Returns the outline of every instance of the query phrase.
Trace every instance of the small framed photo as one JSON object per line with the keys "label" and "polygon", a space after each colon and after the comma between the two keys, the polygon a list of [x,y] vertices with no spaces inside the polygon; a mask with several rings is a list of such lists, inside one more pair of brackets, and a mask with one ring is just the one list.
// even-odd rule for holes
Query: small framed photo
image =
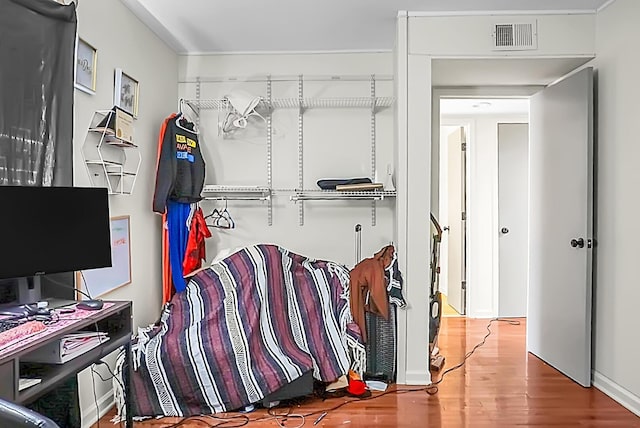
{"label": "small framed photo", "polygon": [[91,94],[95,94],[96,88],[97,53],[97,50],[91,45],[80,38],[78,38],[77,43],[76,55],[75,78],[74,87],[82,91]]}
{"label": "small framed photo", "polygon": [[119,107],[130,114],[136,119],[138,115],[139,93],[139,82],[135,79],[118,68],[115,72],[114,105]]}

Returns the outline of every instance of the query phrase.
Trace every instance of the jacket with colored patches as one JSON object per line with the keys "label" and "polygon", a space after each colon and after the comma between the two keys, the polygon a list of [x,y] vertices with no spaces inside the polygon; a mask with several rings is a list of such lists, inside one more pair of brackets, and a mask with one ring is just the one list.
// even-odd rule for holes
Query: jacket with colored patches
{"label": "jacket with colored patches", "polygon": [[160,136],[161,144],[159,148],[155,189],[153,201],[153,212],[165,213],[167,199],[185,203],[191,203],[200,201],[205,177],[205,163],[201,153],[197,134],[194,130],[194,126],[180,115],[167,117],[161,131],[165,134]]}

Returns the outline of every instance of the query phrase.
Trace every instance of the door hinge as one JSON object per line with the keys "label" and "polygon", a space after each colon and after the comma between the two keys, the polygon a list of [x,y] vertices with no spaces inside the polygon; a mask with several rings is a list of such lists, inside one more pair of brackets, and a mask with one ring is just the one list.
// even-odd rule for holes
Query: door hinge
{"label": "door hinge", "polygon": [[466,212],[462,212],[461,215],[461,220],[465,221],[467,219],[466,216]]}
{"label": "door hinge", "polygon": [[467,145],[466,141],[465,143],[464,141],[461,145],[461,149],[462,151],[466,151]]}
{"label": "door hinge", "polygon": [[466,290],[466,281],[461,281],[461,288],[462,290]]}

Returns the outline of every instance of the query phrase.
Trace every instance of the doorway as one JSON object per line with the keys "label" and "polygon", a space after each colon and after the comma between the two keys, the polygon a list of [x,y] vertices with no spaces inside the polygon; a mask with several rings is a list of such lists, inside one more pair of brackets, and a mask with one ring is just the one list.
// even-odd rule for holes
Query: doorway
{"label": "doorway", "polygon": [[[526,309],[527,223],[526,216],[527,188],[528,98],[473,98],[447,97],[440,100],[440,122],[439,215],[444,226],[441,254],[441,291],[443,295],[443,316],[464,316],[468,314],[472,317],[511,316],[525,316]],[[492,226],[500,221],[512,226],[504,236],[492,236]],[[506,272],[503,280],[492,271],[494,266]],[[500,296],[501,290],[506,297],[495,302],[492,296]],[[514,248],[503,251],[503,243]],[[501,176],[505,177],[503,186],[499,186]],[[511,285],[514,277],[518,280],[517,285]],[[476,299],[469,305],[468,296]],[[520,162],[517,166],[513,164],[516,160]],[[519,307],[509,308],[517,303]],[[525,216],[521,218],[523,208]]]}
{"label": "doorway", "polygon": [[[527,290],[527,352],[544,361],[583,386],[590,386],[592,244],[593,240],[593,68],[586,67],[572,70],[540,87],[500,88],[493,94],[485,92],[497,88],[433,88],[434,130],[440,130],[440,99],[494,95],[500,97],[528,96],[530,101],[528,213]],[[498,143],[491,157],[484,156],[479,148],[483,140],[471,137],[468,143],[469,171],[467,218],[468,235],[467,298],[467,313],[475,318],[493,318],[499,315],[500,292],[496,288],[499,282],[499,233],[498,174],[486,173],[487,169],[498,171]],[[493,187],[493,192],[486,200],[477,197],[474,187]],[[433,177],[440,170],[438,164],[432,171],[432,196],[441,176]],[[494,292],[485,294],[477,285],[492,284]],[[440,159],[439,144],[432,145],[432,159]],[[483,203],[489,203],[492,208],[477,210]],[[450,295],[452,284],[447,284]],[[440,198],[436,189],[436,202]],[[488,257],[491,261],[482,263]]]}

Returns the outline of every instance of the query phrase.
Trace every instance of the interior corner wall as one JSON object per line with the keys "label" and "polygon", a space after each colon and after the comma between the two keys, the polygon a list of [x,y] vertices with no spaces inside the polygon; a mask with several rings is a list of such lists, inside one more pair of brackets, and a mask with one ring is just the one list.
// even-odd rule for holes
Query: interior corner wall
{"label": "interior corner wall", "polygon": [[[114,68],[121,68],[140,82],[139,117],[134,122],[135,141],[139,144],[142,161],[133,194],[124,196],[109,195],[110,216],[126,215],[130,216],[132,282],[100,298],[108,299],[133,300],[134,327],[147,325],[158,318],[161,308],[161,221],[159,216],[152,213],[151,202],[154,188],[158,133],[162,120],[177,107],[178,57],[119,1],[80,1],[78,9],[78,35],[97,49],[97,86],[95,96],[75,89],[74,146],[74,186],[89,186],[90,182],[82,153],[82,147],[94,110],[110,110],[114,101]],[[84,427],[95,421],[96,412],[90,371],[86,370],[79,375],[81,408]],[[110,395],[111,381],[103,383],[96,375],[96,392],[102,412],[113,401]],[[110,374],[100,368],[101,375],[107,379]],[[91,208],[78,206],[79,210]],[[87,239],[91,236],[88,230]]]}
{"label": "interior corner wall", "polygon": [[640,235],[640,223],[637,218],[640,202],[636,196],[640,175],[638,164],[640,157],[640,147],[637,143],[640,89],[638,78],[640,74],[640,54],[632,48],[640,43],[640,3],[635,0],[617,0],[597,14],[597,37],[595,66],[597,91],[596,102],[597,119],[596,164],[596,200],[595,237],[597,242],[595,258],[594,321],[594,384],[640,416],[640,371],[637,366],[640,356],[640,348],[637,342],[637,303],[640,299],[640,289],[637,285],[637,245],[634,238]]}

